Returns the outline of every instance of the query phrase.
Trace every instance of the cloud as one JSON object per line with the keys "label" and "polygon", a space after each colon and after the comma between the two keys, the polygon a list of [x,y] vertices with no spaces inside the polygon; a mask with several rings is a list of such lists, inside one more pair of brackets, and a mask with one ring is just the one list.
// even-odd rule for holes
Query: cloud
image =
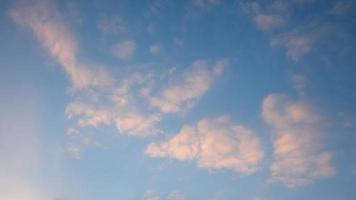
{"label": "cloud", "polygon": [[[103,91],[96,91],[93,100],[90,96],[79,99],[69,104],[66,108],[66,114],[69,119],[76,119],[78,128],[87,127],[98,127],[104,125],[115,125],[119,133],[140,136],[146,136],[160,132],[153,127],[160,121],[160,117],[159,113],[153,113],[147,114],[139,110],[140,95],[136,95],[134,87],[142,87],[146,83],[147,79],[138,74],[133,74],[120,82],[118,85]],[[105,95],[101,92],[107,93]]]}
{"label": "cloud", "polygon": [[123,21],[120,17],[116,16],[112,16],[108,17],[109,16],[104,16],[100,18],[99,18],[96,23],[98,29],[105,35],[110,34],[114,34],[123,33],[127,31],[127,27],[125,25]]}
{"label": "cloud", "polygon": [[275,27],[278,27],[284,24],[285,23],[284,19],[280,16],[268,15],[263,14],[259,14],[255,16],[254,19],[255,22],[258,27],[263,30],[267,30],[271,29]]}
{"label": "cloud", "polygon": [[292,81],[295,89],[298,91],[299,95],[304,95],[306,87],[307,87],[308,79],[307,81],[306,77],[300,74],[294,74],[292,77]]}
{"label": "cloud", "polygon": [[193,63],[191,69],[185,72],[181,80],[180,80],[175,83],[170,85],[162,90],[162,92],[156,96],[148,95],[147,96],[151,105],[152,106],[158,108],[161,112],[168,113],[173,113],[181,111],[185,109],[195,103],[201,95],[202,96],[209,89],[216,78],[221,75],[222,72],[227,63],[226,59],[217,61],[213,67],[209,69],[206,61],[202,60],[198,60]]}
{"label": "cloud", "polygon": [[252,16],[254,22],[258,28],[264,31],[269,31],[273,29],[279,28],[283,26],[287,23],[289,12],[287,8],[287,4],[281,1],[275,1],[265,6],[261,6],[261,4],[256,1],[251,2],[243,3],[242,2],[241,6],[243,10],[247,13]]}
{"label": "cloud", "polygon": [[[65,109],[66,118],[73,122],[68,130],[68,151],[78,159],[85,146],[93,144],[95,141],[91,138],[93,134],[80,134],[83,129],[87,132],[91,129],[98,129],[104,126],[116,127],[117,133],[141,137],[162,133],[157,126],[164,114],[168,112],[177,112],[192,107],[199,97],[203,95],[211,86],[213,82],[221,73],[226,62],[225,60],[217,61],[210,70],[205,61],[195,61],[191,69],[186,71],[181,80],[177,80],[176,84],[171,84],[166,88],[156,87],[154,78],[169,76],[153,70],[142,73],[131,72],[124,74],[119,74],[114,78],[115,74],[110,73],[103,68],[91,63],[85,63],[78,59],[79,50],[76,38],[64,22],[64,18],[57,8],[54,1],[41,1],[40,0],[16,2],[8,14],[17,25],[30,29],[42,45],[59,63],[71,80],[73,90],[69,91],[72,99]],[[116,44],[113,48],[114,54],[123,60],[130,59],[134,54],[136,46],[134,41],[129,40]],[[117,30],[118,20],[114,22],[104,21],[98,22],[98,27],[106,31]],[[152,52],[158,52],[157,46],[152,48]],[[157,95],[151,96],[151,91],[155,91]],[[73,130],[78,133],[73,135]],[[116,28],[111,27],[114,23]],[[183,93],[182,97],[179,93]]]}
{"label": "cloud", "polygon": [[149,49],[150,53],[153,54],[157,54],[161,51],[162,47],[160,44],[154,44],[150,46]]}
{"label": "cloud", "polygon": [[294,60],[297,60],[311,51],[313,42],[313,40],[311,37],[304,35],[293,33],[289,33],[282,35],[273,39],[272,38],[271,45],[273,47],[275,46],[285,48],[287,51],[287,56]]}
{"label": "cloud", "polygon": [[154,114],[146,116],[139,113],[128,113],[128,114],[124,116],[120,116],[116,118],[116,126],[117,130],[121,133],[126,133],[130,135],[145,136],[159,133],[160,131],[159,130],[155,128],[155,126],[160,120],[160,116]]}
{"label": "cloud", "polygon": [[187,200],[187,198],[182,192],[178,191],[174,191],[170,192],[163,197],[155,192],[156,191],[150,190],[148,190],[144,193],[143,198],[145,200]]}
{"label": "cloud", "polygon": [[322,150],[322,142],[320,138],[321,133],[317,129],[320,118],[315,112],[311,106],[302,101],[294,101],[284,95],[278,94],[271,94],[264,99],[262,107],[262,116],[266,123],[271,126],[274,132],[274,145],[273,154],[274,160],[271,166],[271,181],[283,183],[290,187],[297,187],[313,183],[316,180],[333,176],[335,174],[335,170],[331,162],[332,156],[331,152]]}
{"label": "cloud", "polygon": [[227,116],[211,119],[203,119],[198,122],[196,126],[185,126],[174,136],[167,141],[155,142],[151,143],[147,148],[145,153],[152,157],[167,157],[183,161],[192,160],[196,161],[198,167],[212,170],[223,169],[231,169],[238,173],[250,174],[256,171],[259,167],[259,163],[263,157],[263,152],[261,148],[260,141],[254,132],[240,125],[232,124]]}
{"label": "cloud", "polygon": [[[131,73],[115,81],[117,82],[105,87],[91,89],[87,89],[76,95],[72,102],[68,104],[65,111],[67,118],[76,123],[68,131],[67,136],[69,140],[68,147],[68,152],[72,154],[75,158],[80,158],[84,148],[97,140],[90,138],[95,136],[78,134],[81,129],[93,128],[98,129],[104,126],[116,128],[118,134],[123,134],[138,137],[145,137],[162,133],[159,124],[166,113],[177,112],[192,107],[196,100],[208,90],[211,86],[214,79],[221,74],[226,61],[217,61],[212,69],[208,69],[205,61],[196,61],[191,68],[182,73],[183,81],[176,84],[165,84],[165,81],[169,82],[175,72],[171,70],[160,73],[154,72]],[[152,91],[160,95],[152,96]],[[157,100],[161,104],[155,104],[152,102]],[[168,87],[161,87],[161,85],[168,85]],[[161,94],[168,94],[166,97]],[[186,95],[179,96],[180,93]],[[168,106],[169,110],[163,106]],[[159,84],[156,83],[159,78]]]}
{"label": "cloud", "polygon": [[195,4],[200,7],[203,7],[209,5],[216,5],[220,3],[222,1],[220,0],[195,0]]}
{"label": "cloud", "polygon": [[119,59],[123,60],[127,60],[131,58],[134,54],[136,47],[135,41],[129,40],[114,45],[113,50],[113,54],[119,58]]}
{"label": "cloud", "polygon": [[96,127],[100,125],[106,124],[107,125],[111,123],[111,113],[108,111],[104,109],[99,109],[92,106],[79,101],[75,101],[75,102],[70,103],[66,108],[65,112],[69,120],[75,116],[79,117],[78,124],[79,127],[90,126]]}
{"label": "cloud", "polygon": [[77,59],[77,42],[72,34],[63,22],[61,14],[57,11],[53,2],[51,1],[25,1],[27,2],[18,3],[9,13],[10,16],[16,24],[22,27],[30,28],[39,41],[41,42],[43,47],[58,61],[70,78],[74,88],[84,88],[90,86],[106,85],[110,83],[110,78],[108,74],[104,69],[100,68],[89,67],[89,65],[85,64]]}
{"label": "cloud", "polygon": [[[323,35],[330,34],[331,31],[329,26],[334,26],[330,23],[328,12],[324,12],[319,15],[311,16],[305,21],[298,15],[301,13],[296,11],[309,9],[311,5],[318,6],[317,1],[309,0],[302,0],[284,1],[274,0],[274,1],[267,3],[263,1],[250,1],[240,4],[243,11],[250,15],[253,21],[259,29],[271,35],[270,43],[271,47],[278,47],[284,49],[288,57],[295,61],[297,61],[309,53],[315,48],[316,42],[320,40]],[[340,9],[343,9],[344,5],[340,5]]]}

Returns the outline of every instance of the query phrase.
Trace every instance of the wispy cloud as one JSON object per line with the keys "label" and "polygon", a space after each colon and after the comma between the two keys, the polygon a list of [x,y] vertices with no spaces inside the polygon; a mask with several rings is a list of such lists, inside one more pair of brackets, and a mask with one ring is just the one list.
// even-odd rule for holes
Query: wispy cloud
{"label": "wispy cloud", "polygon": [[186,125],[174,136],[167,141],[157,142],[151,143],[146,150],[146,154],[153,157],[163,157],[172,158],[183,161],[194,160],[200,168],[204,168],[212,170],[223,169],[231,169],[238,173],[247,174],[255,172],[259,167],[259,163],[263,157],[263,153],[259,139],[254,132],[240,125],[232,124],[228,116],[224,116],[219,118],[209,119],[202,119],[194,126]]}
{"label": "wispy cloud", "polygon": [[161,195],[157,194],[158,193],[153,190],[147,190],[144,194],[143,196],[143,200],[188,200],[188,199],[185,195],[185,194],[179,191],[175,191],[169,192],[169,193],[165,195]]}
{"label": "wispy cloud", "polygon": [[71,103],[67,106],[67,107],[65,111],[66,114],[69,119],[73,118],[75,116],[79,116],[80,118],[78,121],[78,125],[79,127],[90,126],[96,127],[103,124],[107,124],[107,125],[111,123],[111,117],[110,112],[106,111],[108,110],[100,109],[96,108],[91,105],[85,104],[84,102],[76,101]]}
{"label": "wispy cloud", "polygon": [[134,41],[130,40],[122,42],[121,42],[115,45],[114,45],[112,50],[114,55],[118,57],[119,59],[126,60],[130,59],[134,54],[136,47],[136,43]]}
{"label": "wispy cloud", "polygon": [[162,45],[158,44],[154,44],[150,46],[149,49],[150,53],[153,54],[158,54],[162,49]]}
{"label": "wispy cloud", "polygon": [[202,7],[209,5],[216,5],[220,3],[222,1],[220,0],[194,0],[196,5]]}
{"label": "wispy cloud", "polygon": [[115,16],[103,16],[97,20],[96,23],[97,27],[101,33],[105,35],[112,34],[116,34],[123,33],[127,32],[127,28],[124,22],[121,17]]}
{"label": "wispy cloud", "polygon": [[104,69],[91,66],[92,65],[81,62],[77,57],[77,42],[73,34],[69,31],[64,22],[60,12],[57,11],[53,1],[29,1],[18,3],[9,13],[9,14],[15,23],[23,27],[30,28],[39,41],[41,42],[43,47],[58,61],[70,78],[74,88],[84,88],[90,86],[106,85],[110,83],[110,78],[108,74]]}
{"label": "wispy cloud", "polygon": [[331,152],[322,150],[321,134],[318,130],[319,117],[310,105],[302,101],[294,101],[284,95],[278,94],[271,94],[264,99],[262,107],[262,118],[272,127],[274,134],[274,147],[273,154],[274,160],[271,166],[271,181],[284,183],[289,187],[297,187],[312,183],[316,180],[333,176],[335,174],[335,170],[331,162],[332,156]]}
{"label": "wispy cloud", "polygon": [[[131,72],[114,79],[115,74],[110,73],[105,69],[90,63],[84,63],[78,59],[78,42],[75,38],[75,34],[70,31],[53,1],[33,1],[16,3],[9,13],[14,22],[19,26],[29,28],[47,51],[56,59],[70,78],[74,90],[70,93],[73,99],[66,108],[65,113],[68,119],[75,122],[68,130],[68,150],[78,159],[84,147],[92,143],[92,139],[79,133],[74,137],[72,133],[78,132],[82,129],[93,128],[97,129],[103,126],[114,126],[119,134],[124,134],[142,137],[162,133],[157,126],[166,112],[177,112],[191,107],[211,86],[214,81],[222,72],[226,63],[225,59],[218,61],[210,68],[207,61],[196,61],[181,77],[175,84],[169,84],[167,88],[158,87],[154,84],[155,80],[151,76],[163,78],[161,72],[152,70],[144,75],[140,73]],[[128,60],[134,55],[136,44],[132,39],[114,45],[113,52],[119,59]],[[113,31],[119,28],[117,23],[105,20],[98,22],[98,26],[105,31]],[[161,47],[156,45],[151,48],[152,53],[157,53]],[[168,80],[173,77],[164,75]],[[155,91],[154,95],[149,92]]]}
{"label": "wispy cloud", "polygon": [[276,1],[263,7],[261,4],[256,1],[252,2],[242,3],[241,5],[244,11],[251,15],[251,18],[252,16],[254,22],[258,28],[264,31],[269,31],[284,26],[288,21],[289,12],[288,11],[287,4],[282,1]]}
{"label": "wispy cloud", "polygon": [[220,76],[223,70],[227,63],[227,60],[220,60],[216,62],[213,67],[209,68],[207,62],[203,60],[198,60],[193,63],[191,69],[185,72],[182,78],[175,83],[170,85],[164,89],[157,95],[146,94],[149,100],[150,104],[154,107],[158,108],[161,112],[168,113],[173,113],[181,111],[188,108],[194,104],[211,86],[216,78]]}
{"label": "wispy cloud", "polygon": [[282,1],[276,0],[267,3],[263,1],[255,0],[257,1],[249,1],[240,4],[242,9],[250,16],[257,27],[270,35],[270,43],[271,47],[278,47],[284,49],[288,57],[295,61],[299,60],[314,50],[318,50],[317,46],[321,40],[331,40],[324,38],[328,35],[333,35],[334,41],[338,36],[336,35],[340,34],[340,28],[333,30],[334,23],[329,19],[334,15],[341,15],[349,11],[354,6],[353,3],[348,3],[344,1],[335,1],[325,8],[323,13],[319,15],[312,15],[306,20],[300,16],[300,10],[306,10],[318,5],[321,1],[305,0]]}
{"label": "wispy cloud", "polygon": [[296,61],[297,60],[311,51],[314,40],[310,36],[293,33],[288,33],[280,36],[276,37],[271,40],[271,46],[273,47],[275,46],[285,48],[287,52],[287,56]]}
{"label": "wispy cloud", "polygon": [[299,74],[295,74],[292,76],[292,80],[294,88],[298,91],[299,95],[303,96],[305,93],[306,87],[307,89],[308,82],[307,78],[303,75]]}

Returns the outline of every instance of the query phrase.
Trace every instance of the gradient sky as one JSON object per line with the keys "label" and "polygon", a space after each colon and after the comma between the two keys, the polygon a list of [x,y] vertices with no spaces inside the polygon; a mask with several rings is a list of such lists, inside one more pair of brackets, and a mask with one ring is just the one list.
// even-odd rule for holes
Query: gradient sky
{"label": "gradient sky", "polygon": [[356,2],[352,0],[143,0],[0,0],[0,200],[302,200],[354,200],[356,195]]}

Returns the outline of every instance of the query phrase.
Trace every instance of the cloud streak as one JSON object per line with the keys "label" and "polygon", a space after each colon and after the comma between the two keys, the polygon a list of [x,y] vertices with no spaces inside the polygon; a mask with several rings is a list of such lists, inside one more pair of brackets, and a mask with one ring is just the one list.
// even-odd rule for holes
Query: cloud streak
{"label": "cloud streak", "polygon": [[31,29],[33,33],[41,43],[44,48],[54,57],[63,68],[72,81],[73,87],[79,89],[91,86],[106,85],[110,83],[110,77],[104,69],[90,67],[77,59],[77,42],[74,36],[72,35],[63,21],[60,12],[57,11],[53,2],[45,0],[46,1],[30,1],[18,3],[14,7],[9,13],[9,15],[17,25]]}

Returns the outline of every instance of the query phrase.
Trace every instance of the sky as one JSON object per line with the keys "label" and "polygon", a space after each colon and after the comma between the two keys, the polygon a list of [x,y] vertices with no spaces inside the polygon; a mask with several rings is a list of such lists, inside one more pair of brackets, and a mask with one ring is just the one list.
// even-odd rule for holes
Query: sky
{"label": "sky", "polygon": [[356,194],[356,105],[356,49],[356,1],[348,0],[111,0],[0,0],[0,200],[243,200],[353,200]]}

